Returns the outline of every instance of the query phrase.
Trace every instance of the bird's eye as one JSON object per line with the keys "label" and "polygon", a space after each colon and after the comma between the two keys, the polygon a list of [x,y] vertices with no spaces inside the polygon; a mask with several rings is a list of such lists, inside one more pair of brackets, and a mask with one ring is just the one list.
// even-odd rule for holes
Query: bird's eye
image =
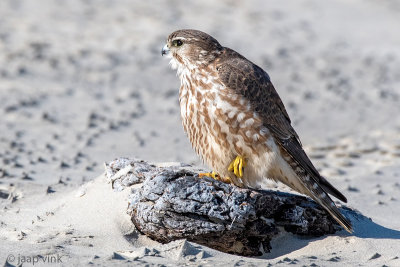
{"label": "bird's eye", "polygon": [[179,40],[174,40],[173,42],[173,46],[177,47],[183,45],[183,44],[182,40],[178,39]]}

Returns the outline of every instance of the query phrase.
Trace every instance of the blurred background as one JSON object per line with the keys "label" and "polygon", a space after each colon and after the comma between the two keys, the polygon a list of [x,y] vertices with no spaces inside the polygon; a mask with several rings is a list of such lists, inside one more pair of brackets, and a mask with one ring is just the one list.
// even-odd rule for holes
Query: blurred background
{"label": "blurred background", "polygon": [[[137,157],[152,161],[179,161],[194,164],[202,164],[191,148],[181,126],[178,101],[179,79],[160,53],[168,35],[177,29],[190,28],[204,31],[215,37],[221,44],[237,51],[267,71],[283,101],[303,142],[319,169],[331,177],[349,182],[338,187],[356,193],[353,179],[368,165],[368,174],[374,174],[383,166],[398,166],[400,154],[400,1],[319,1],[315,0],[287,1],[182,1],[40,0],[2,0],[0,6],[0,182],[6,184],[27,181],[34,184],[53,184],[61,181],[74,186],[103,173],[103,162],[119,157]],[[364,153],[374,153],[367,161],[360,156]],[[351,169],[353,165],[361,166],[352,173]]]}

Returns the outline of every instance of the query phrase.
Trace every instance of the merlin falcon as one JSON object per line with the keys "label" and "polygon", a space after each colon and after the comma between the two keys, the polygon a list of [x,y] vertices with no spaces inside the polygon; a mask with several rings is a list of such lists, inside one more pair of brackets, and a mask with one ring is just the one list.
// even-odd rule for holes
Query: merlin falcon
{"label": "merlin falcon", "polygon": [[206,176],[242,187],[259,188],[267,178],[283,183],[298,192],[309,196],[327,210],[335,220],[349,232],[353,232],[351,224],[339,211],[329,194],[346,203],[347,198],[320,175],[304,151],[298,135],[293,128],[288,114],[267,73],[261,68],[230,48],[224,47],[213,37],[200,30],[177,30],[168,36],[166,45],[162,49],[162,55],[169,57],[171,67],[176,70],[181,82],[179,93],[180,110],[184,129],[188,136],[193,147],[199,156],[213,169],[213,173],[202,173],[201,176]]}

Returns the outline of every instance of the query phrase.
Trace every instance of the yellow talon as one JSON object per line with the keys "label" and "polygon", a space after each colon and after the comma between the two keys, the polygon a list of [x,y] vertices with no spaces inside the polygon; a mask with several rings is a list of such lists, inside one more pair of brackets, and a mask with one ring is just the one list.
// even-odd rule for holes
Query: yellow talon
{"label": "yellow talon", "polygon": [[245,158],[241,156],[237,156],[230,164],[228,168],[228,171],[233,172],[237,177],[242,178],[243,176],[243,170],[247,163],[246,162]]}
{"label": "yellow talon", "polygon": [[239,164],[239,177],[243,177],[243,160],[241,160]]}
{"label": "yellow talon", "polygon": [[199,173],[199,177],[202,178],[205,176],[210,177],[214,179],[218,180],[219,176],[216,172],[212,171],[214,172],[209,173],[211,172],[205,173]]}
{"label": "yellow talon", "polygon": [[199,173],[199,177],[201,178],[206,177],[204,176],[210,177],[216,180],[221,181],[225,183],[228,183],[229,184],[233,182],[231,181],[230,177],[228,177],[222,178],[219,174],[214,171],[213,172],[209,173],[211,172],[205,173]]}
{"label": "yellow talon", "polygon": [[228,169],[229,172],[232,172],[234,170],[234,166],[233,165],[234,161],[232,161],[229,166]]}
{"label": "yellow talon", "polygon": [[236,157],[234,161],[234,174],[238,177],[239,175],[238,166],[240,163],[239,157]]}

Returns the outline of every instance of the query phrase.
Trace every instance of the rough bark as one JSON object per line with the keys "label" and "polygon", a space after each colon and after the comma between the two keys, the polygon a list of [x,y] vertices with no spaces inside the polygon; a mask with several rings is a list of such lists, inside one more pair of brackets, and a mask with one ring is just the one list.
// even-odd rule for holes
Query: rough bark
{"label": "rough bark", "polygon": [[272,191],[245,189],[217,181],[210,178],[199,178],[195,170],[189,167],[176,166],[170,167],[157,167],[140,160],[118,159],[106,165],[107,176],[113,183],[114,188],[119,190],[137,183],[142,183],[142,187],[133,189],[129,199],[128,211],[136,228],[142,233],[157,241],[164,243],[179,239],[186,239],[224,252],[248,256],[255,256],[271,250],[270,241],[282,230],[299,235],[316,236],[331,234],[340,229],[337,224],[324,209],[308,198],[292,194]]}

